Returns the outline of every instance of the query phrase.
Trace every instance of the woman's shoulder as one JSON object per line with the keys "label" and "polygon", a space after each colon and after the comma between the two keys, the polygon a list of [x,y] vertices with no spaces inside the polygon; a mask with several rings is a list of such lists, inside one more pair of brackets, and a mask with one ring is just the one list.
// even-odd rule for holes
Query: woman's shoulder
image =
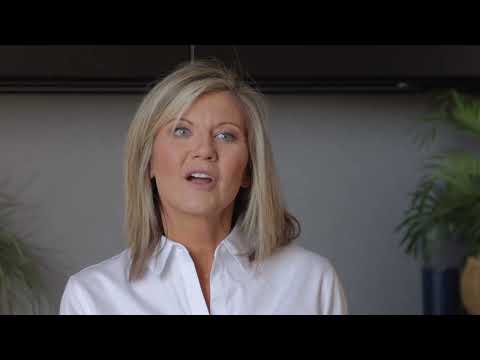
{"label": "woman's shoulder", "polygon": [[272,259],[278,263],[284,263],[293,268],[300,269],[308,269],[310,273],[313,271],[323,273],[330,273],[334,272],[334,268],[330,259],[311,250],[297,243],[291,243],[281,248],[280,248]]}
{"label": "woman's shoulder", "polygon": [[319,314],[346,314],[348,310],[346,298],[342,283],[334,266],[328,258],[302,246],[297,243],[291,243],[280,250],[277,255],[277,260],[274,269],[281,279],[285,283],[289,283],[289,291],[294,291],[291,284],[295,283],[299,293],[306,297],[309,291],[318,300]]}
{"label": "woman's shoulder", "polygon": [[130,253],[129,249],[126,249],[121,252],[113,256],[92,265],[87,266],[70,276],[70,280],[83,284],[94,284],[98,282],[112,281],[115,282],[126,280],[129,263],[130,259],[129,255]]}
{"label": "woman's shoulder", "polygon": [[60,314],[93,314],[97,313],[97,304],[101,303],[105,297],[105,293],[110,293],[124,289],[127,282],[127,271],[129,263],[129,257],[130,251],[127,249],[120,253],[107,259],[92,265],[86,267],[69,277],[65,286],[60,305]]}

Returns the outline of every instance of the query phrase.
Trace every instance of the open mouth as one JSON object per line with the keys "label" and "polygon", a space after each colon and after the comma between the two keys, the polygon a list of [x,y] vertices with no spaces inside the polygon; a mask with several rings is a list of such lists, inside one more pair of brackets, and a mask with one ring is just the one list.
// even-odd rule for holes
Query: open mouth
{"label": "open mouth", "polygon": [[189,176],[185,179],[187,179],[187,181],[198,184],[208,184],[212,182],[213,180],[210,178],[202,178],[193,176]]}

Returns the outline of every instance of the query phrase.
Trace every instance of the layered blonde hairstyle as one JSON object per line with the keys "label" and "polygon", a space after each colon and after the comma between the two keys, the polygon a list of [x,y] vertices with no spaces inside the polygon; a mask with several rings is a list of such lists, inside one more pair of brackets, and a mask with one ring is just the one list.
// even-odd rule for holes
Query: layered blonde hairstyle
{"label": "layered blonde hairstyle", "polygon": [[232,227],[237,224],[239,229],[248,239],[252,239],[252,251],[248,254],[250,261],[260,261],[273,254],[275,250],[290,243],[300,235],[300,225],[297,219],[286,210],[280,191],[279,180],[276,174],[271,146],[265,130],[265,122],[267,117],[265,101],[262,94],[249,85],[237,73],[215,59],[181,63],[175,70],[153,87],[143,99],[129,127],[125,149],[124,175],[125,209],[125,229],[131,260],[128,277],[129,281],[134,281],[142,278],[149,260],[165,232],[161,214],[162,208],[155,181],[150,178],[149,170],[154,139],[158,129],[172,119],[179,119],[198,97],[204,94],[222,91],[228,91],[237,98],[246,116],[249,157],[247,168],[251,181],[249,188],[241,188],[235,199]]}

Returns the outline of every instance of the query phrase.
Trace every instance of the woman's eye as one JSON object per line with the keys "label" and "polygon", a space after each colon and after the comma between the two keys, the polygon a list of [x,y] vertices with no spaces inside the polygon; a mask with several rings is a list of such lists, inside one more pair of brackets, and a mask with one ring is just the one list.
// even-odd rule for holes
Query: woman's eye
{"label": "woman's eye", "polygon": [[[180,137],[184,137],[190,135],[190,131],[188,128],[184,127],[176,127],[173,132],[175,136]],[[228,132],[222,132],[217,135],[218,136],[223,140],[229,142],[233,142],[236,138],[234,135]]]}
{"label": "woman's eye", "polygon": [[233,141],[235,138],[236,137],[232,134],[227,132],[223,132],[218,134],[218,135],[221,135],[221,138],[227,141]]}
{"label": "woman's eye", "polygon": [[178,127],[174,129],[174,134],[177,136],[184,136],[189,129],[184,127]]}

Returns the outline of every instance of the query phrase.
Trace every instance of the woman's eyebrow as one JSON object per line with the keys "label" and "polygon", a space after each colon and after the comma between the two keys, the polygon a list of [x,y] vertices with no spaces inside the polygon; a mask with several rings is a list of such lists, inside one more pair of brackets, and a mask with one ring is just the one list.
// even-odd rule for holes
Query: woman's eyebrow
{"label": "woman's eyebrow", "polygon": [[182,117],[182,118],[179,119],[179,121],[182,121],[190,123],[192,125],[194,125],[192,121],[191,123],[191,121],[187,119]]}
{"label": "woman's eyebrow", "polygon": [[[182,121],[190,123],[192,125],[194,125],[191,121],[185,118],[180,118],[179,117],[178,122]],[[176,122],[178,120],[175,118],[173,118],[167,122],[166,125],[169,124]]]}
{"label": "woman's eyebrow", "polygon": [[228,125],[232,125],[240,129],[241,131],[241,127],[238,125],[234,123],[230,122],[222,122],[216,125],[219,126],[226,124]]}
{"label": "woman's eyebrow", "polygon": [[[228,125],[232,125],[240,129],[241,131],[241,127],[238,125],[234,123],[230,122],[222,122],[218,124],[217,123],[216,127],[227,124]],[[179,121],[183,121],[188,123],[192,125],[192,126],[194,125],[193,122],[183,117],[179,119]],[[169,122],[176,120],[174,119]]]}

